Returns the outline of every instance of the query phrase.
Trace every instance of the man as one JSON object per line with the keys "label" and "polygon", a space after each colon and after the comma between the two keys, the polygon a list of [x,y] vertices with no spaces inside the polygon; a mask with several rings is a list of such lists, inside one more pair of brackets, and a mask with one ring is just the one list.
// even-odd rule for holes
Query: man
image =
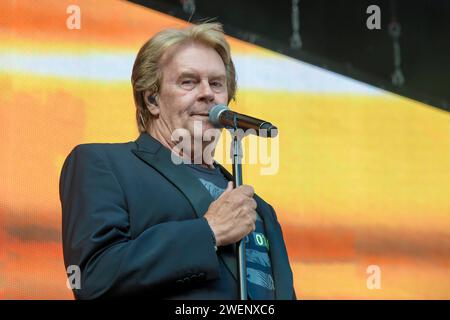
{"label": "man", "polygon": [[[227,104],[234,96],[236,88],[235,72],[229,49],[220,24],[207,23],[180,30],[166,30],[157,34],[140,49],[133,68],[132,81],[138,126],[141,133],[137,141],[120,144],[86,144],[77,146],[70,154],[63,165],[60,182],[60,193],[63,217],[63,249],[65,264],[79,266],[81,273],[81,288],[74,288],[75,298],[82,299],[141,296],[169,299],[239,299],[235,243],[246,237],[249,299],[295,299],[292,276],[280,227],[273,208],[256,195],[252,187],[245,185],[233,189],[231,175],[211,157],[198,156],[191,149],[177,150],[172,134],[179,129],[194,139],[199,139],[194,127],[200,123],[203,135],[208,130],[215,130],[208,120],[208,112],[215,104]],[[193,164],[174,164],[174,156],[184,160],[195,160]]]}

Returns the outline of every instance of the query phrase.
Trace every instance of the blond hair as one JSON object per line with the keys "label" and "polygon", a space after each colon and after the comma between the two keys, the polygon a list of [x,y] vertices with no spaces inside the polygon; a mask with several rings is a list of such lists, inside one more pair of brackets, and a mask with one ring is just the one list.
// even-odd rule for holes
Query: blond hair
{"label": "blond hair", "polygon": [[235,98],[236,86],[236,75],[234,65],[231,57],[229,45],[225,38],[221,23],[202,23],[204,24],[195,25],[182,29],[168,29],[161,31],[151,38],[142,46],[137,55],[133,67],[131,79],[136,110],[136,119],[140,133],[146,131],[152,115],[146,107],[144,99],[144,91],[149,90],[153,96],[159,92],[162,78],[162,73],[161,58],[169,49],[181,44],[192,42],[197,42],[208,46],[212,48],[219,54],[225,65],[227,80],[228,98],[228,102]]}

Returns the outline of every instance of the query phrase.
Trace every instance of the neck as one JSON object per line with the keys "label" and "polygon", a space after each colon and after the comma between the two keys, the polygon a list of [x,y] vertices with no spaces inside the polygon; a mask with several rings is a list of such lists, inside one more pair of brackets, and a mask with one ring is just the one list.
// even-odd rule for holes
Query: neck
{"label": "neck", "polygon": [[214,161],[215,148],[212,150],[210,160],[209,157],[203,157],[205,148],[210,144],[205,142],[200,141],[201,147],[201,155],[195,155],[195,150],[192,146],[194,145],[194,140],[192,139],[189,146],[186,146],[182,143],[179,144],[172,141],[171,137],[167,135],[163,135],[161,131],[157,130],[152,126],[145,131],[155,139],[159,141],[162,145],[178,156],[183,159],[188,160],[189,163],[198,164],[203,167],[213,169],[214,167],[213,163]]}

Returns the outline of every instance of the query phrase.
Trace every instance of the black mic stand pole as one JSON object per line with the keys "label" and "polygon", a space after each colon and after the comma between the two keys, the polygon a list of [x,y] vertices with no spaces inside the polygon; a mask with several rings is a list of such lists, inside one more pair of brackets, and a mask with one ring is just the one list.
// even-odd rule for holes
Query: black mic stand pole
{"label": "black mic stand pole", "polygon": [[[238,137],[237,122],[236,114],[233,119],[234,125],[234,130],[232,144],[233,156],[232,154],[233,166],[234,188],[235,188],[243,184],[242,175],[242,168],[241,164],[243,155],[242,152],[242,137]],[[246,261],[245,242],[246,236],[238,242],[237,258],[238,270],[239,289],[240,293],[240,300],[247,300],[247,278]]]}

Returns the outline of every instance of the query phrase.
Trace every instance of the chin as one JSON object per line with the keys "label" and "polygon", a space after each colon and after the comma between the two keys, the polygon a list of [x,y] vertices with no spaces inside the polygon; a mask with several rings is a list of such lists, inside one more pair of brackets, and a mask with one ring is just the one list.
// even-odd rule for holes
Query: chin
{"label": "chin", "polygon": [[208,119],[204,119],[206,120],[196,120],[192,122],[190,126],[190,130],[191,134],[195,132],[196,133],[201,131],[203,135],[207,130],[215,129],[215,127],[210,123]]}
{"label": "chin", "polygon": [[221,133],[221,129],[215,128],[212,124],[208,122],[209,123],[203,123],[201,129],[202,130],[192,128],[190,131],[191,134],[194,138],[199,139],[206,141],[211,141],[210,137],[213,136],[219,136]]}

